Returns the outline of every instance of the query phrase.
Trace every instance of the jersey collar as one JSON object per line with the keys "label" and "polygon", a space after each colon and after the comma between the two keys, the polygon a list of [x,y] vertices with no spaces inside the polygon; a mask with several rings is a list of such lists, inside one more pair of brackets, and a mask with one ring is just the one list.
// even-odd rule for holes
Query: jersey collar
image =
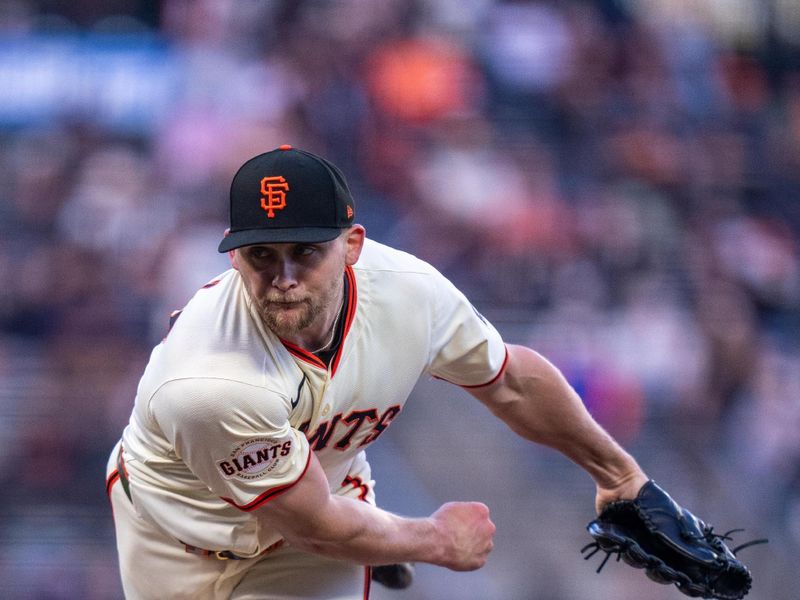
{"label": "jersey collar", "polygon": [[330,362],[326,364],[320,357],[286,340],[279,338],[284,347],[295,357],[312,366],[325,370],[330,368],[331,378],[336,372],[342,355],[345,342],[355,316],[357,304],[357,291],[356,278],[352,268],[348,265],[345,269],[345,296],[343,309],[344,317],[340,338],[335,351],[330,357]]}

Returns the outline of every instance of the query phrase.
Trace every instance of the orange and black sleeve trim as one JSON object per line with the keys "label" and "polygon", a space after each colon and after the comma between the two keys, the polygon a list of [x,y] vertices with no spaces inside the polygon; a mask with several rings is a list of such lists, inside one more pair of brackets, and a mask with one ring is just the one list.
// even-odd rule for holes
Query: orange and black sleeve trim
{"label": "orange and black sleeve trim", "polygon": [[461,385],[460,387],[467,389],[474,389],[479,388],[486,387],[493,384],[502,376],[506,369],[508,362],[509,358],[509,354],[507,346],[505,348],[505,355],[504,360],[499,371],[491,380],[487,382],[482,384],[472,385]]}
{"label": "orange and black sleeve trim", "polygon": [[119,480],[119,470],[114,470],[109,476],[106,482],[106,493],[109,498],[114,484]]}
{"label": "orange and black sleeve trim", "polygon": [[474,385],[469,385],[457,384],[442,377],[433,375],[434,378],[456,385],[465,389],[476,389],[489,386],[496,382],[502,376],[506,369],[509,358],[509,354],[507,346],[505,348],[505,355],[504,360],[497,374],[488,382]]}

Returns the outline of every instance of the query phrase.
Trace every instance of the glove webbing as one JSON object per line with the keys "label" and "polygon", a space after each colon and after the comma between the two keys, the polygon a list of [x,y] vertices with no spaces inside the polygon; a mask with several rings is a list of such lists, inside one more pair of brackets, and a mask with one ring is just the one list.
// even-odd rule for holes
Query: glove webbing
{"label": "glove webbing", "polygon": [[[624,556],[629,564],[640,566],[645,569],[648,577],[661,583],[673,583],[684,593],[692,597],[704,596],[707,592],[707,588],[703,585],[695,584],[687,575],[668,566],[663,560],[644,551],[638,543],[631,539],[610,535],[609,543],[602,545],[596,541],[586,545],[580,550],[587,561],[602,549],[606,554],[595,573],[600,573],[612,555],[617,554],[616,562],[620,561]],[[706,527],[704,531],[704,538],[712,544],[724,539],[731,540],[730,533],[745,531],[741,529],[731,530],[722,535],[713,533],[713,527]],[[744,543],[730,551],[735,555],[739,551],[747,547],[768,542],[767,538],[760,538]],[[733,595],[719,594],[715,597],[725,600],[740,600],[748,591],[744,590],[743,594]]]}

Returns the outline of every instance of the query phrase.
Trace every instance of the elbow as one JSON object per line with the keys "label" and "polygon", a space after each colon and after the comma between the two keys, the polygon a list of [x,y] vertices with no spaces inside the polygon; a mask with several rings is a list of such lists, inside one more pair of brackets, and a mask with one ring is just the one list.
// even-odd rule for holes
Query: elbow
{"label": "elbow", "polygon": [[301,551],[314,554],[326,554],[326,550],[336,542],[333,539],[326,536],[320,530],[300,530],[295,527],[290,528],[283,528],[280,532],[288,544]]}
{"label": "elbow", "polygon": [[329,536],[322,532],[315,532],[312,534],[303,535],[294,532],[284,536],[287,542],[293,547],[303,552],[327,557],[331,558],[342,559],[348,555],[348,550],[352,538],[341,538],[334,536]]}
{"label": "elbow", "polygon": [[325,542],[305,536],[299,536],[293,535],[291,536],[286,536],[287,542],[293,547],[301,551],[312,554],[321,555],[325,555],[325,551],[328,546]]}

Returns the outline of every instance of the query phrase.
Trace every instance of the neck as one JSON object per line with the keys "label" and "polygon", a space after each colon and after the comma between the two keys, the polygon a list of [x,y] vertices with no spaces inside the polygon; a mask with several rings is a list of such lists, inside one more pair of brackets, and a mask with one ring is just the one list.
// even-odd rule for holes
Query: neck
{"label": "neck", "polygon": [[312,353],[315,353],[326,350],[331,347],[335,339],[341,313],[343,307],[344,293],[343,286],[339,286],[336,297],[325,314],[320,320],[321,324],[319,328],[305,336],[300,344],[303,348]]}

